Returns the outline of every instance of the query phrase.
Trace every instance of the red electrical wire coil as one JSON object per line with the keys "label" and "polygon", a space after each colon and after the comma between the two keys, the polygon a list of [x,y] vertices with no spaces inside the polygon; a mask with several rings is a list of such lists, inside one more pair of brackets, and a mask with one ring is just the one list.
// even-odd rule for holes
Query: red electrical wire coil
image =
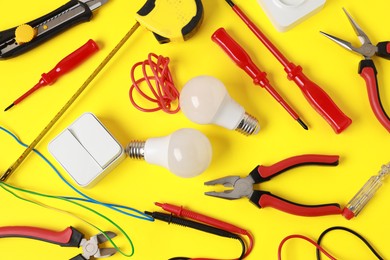
{"label": "red electrical wire coil", "polygon": [[[146,112],[153,112],[161,110],[167,113],[172,114],[177,113],[180,109],[178,101],[176,107],[172,107],[172,103],[179,99],[179,92],[175,86],[168,66],[170,59],[150,52],[147,60],[134,64],[131,70],[130,75],[132,82],[129,92],[129,97],[132,104],[141,111]],[[143,98],[156,105],[155,107],[149,108],[143,107],[136,102],[133,95],[135,89]],[[138,67],[140,67],[144,76],[139,79],[135,80],[135,72]],[[148,95],[140,86],[145,81],[149,88]],[[153,80],[155,84],[151,84]]]}

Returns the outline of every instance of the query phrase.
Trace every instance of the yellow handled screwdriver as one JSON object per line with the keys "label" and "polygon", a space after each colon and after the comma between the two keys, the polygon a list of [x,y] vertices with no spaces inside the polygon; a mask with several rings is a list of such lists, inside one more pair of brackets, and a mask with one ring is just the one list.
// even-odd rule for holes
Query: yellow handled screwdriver
{"label": "yellow handled screwdriver", "polygon": [[5,172],[1,177],[0,181],[5,182],[10,176],[20,165],[41,140],[49,131],[86,88],[114,56],[136,30],[141,25],[150,31],[153,32],[159,43],[165,43],[173,41],[181,41],[189,39],[197,30],[200,26],[203,20],[203,6],[201,0],[183,0],[179,1],[161,0],[147,0],[143,7],[136,13],[136,23],[126,34],[96,69],[66,103],[48,124],[22,154]]}

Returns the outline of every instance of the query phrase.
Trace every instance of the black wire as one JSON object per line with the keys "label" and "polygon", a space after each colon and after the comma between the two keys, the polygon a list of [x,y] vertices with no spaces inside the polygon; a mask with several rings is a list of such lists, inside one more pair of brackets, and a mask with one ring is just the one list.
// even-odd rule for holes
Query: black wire
{"label": "black wire", "polygon": [[[241,237],[237,235],[237,237],[233,239],[237,239],[241,244],[242,248],[242,252],[239,258],[237,259],[240,260],[244,259],[244,257],[246,250],[246,246],[244,241]],[[169,260],[191,260],[191,258],[185,257],[175,257],[168,259]],[[233,238],[232,236],[231,238]]]}
{"label": "black wire", "polygon": [[[383,259],[379,254],[369,243],[365,238],[353,230],[350,229],[345,227],[339,226],[336,226],[329,228],[322,232],[318,239],[317,243],[319,246],[324,236],[331,231],[336,230],[341,230],[346,231],[354,235],[360,239],[361,241],[365,243],[365,244],[370,250],[378,259],[383,260]],[[320,251],[318,248],[316,250],[317,260],[321,260],[321,256]]]}
{"label": "black wire", "polygon": [[[183,218],[169,214],[157,212],[144,212],[151,216],[155,219],[157,219],[165,222],[187,227],[208,233],[216,235],[223,237],[230,238],[238,240],[241,244],[242,248],[242,252],[239,258],[239,260],[243,259],[246,251],[246,246],[244,240],[238,235],[234,233],[212,226],[208,225],[188,219]],[[187,260],[192,259],[187,257],[175,257],[168,260]]]}
{"label": "black wire", "polygon": [[241,244],[242,248],[242,252],[239,258],[237,259],[240,260],[244,259],[244,257],[246,250],[246,246],[244,240],[242,239],[243,238],[237,235],[237,241],[238,239]]}

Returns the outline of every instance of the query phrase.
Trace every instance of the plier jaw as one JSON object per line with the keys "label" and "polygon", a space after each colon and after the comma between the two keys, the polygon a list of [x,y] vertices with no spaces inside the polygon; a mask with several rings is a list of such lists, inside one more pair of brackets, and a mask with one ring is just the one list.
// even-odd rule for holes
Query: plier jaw
{"label": "plier jaw", "polygon": [[344,7],[343,10],[345,13],[358,38],[362,45],[359,47],[355,47],[349,42],[336,37],[324,32],[319,32],[322,34],[326,37],[343,47],[349,50],[364,56],[365,59],[369,59],[377,54],[378,50],[378,47],[373,45],[370,40],[366,33],[365,33],[357,23],[345,9]]}
{"label": "plier jaw", "polygon": [[97,258],[104,258],[109,257],[115,254],[118,251],[114,248],[99,248],[99,244],[106,242],[108,238],[112,239],[116,236],[115,232],[107,231],[106,230],[105,235],[101,233],[91,237],[88,241],[84,237],[80,243],[81,248],[82,247],[83,252],[70,260],[74,260],[91,259],[92,257]]}
{"label": "plier jaw", "polygon": [[229,176],[210,181],[203,183],[206,185],[222,185],[225,187],[233,187],[233,189],[226,190],[222,192],[210,191],[212,192],[205,192],[205,195],[212,196],[232,200],[241,198],[246,197],[250,198],[253,193],[253,185],[255,182],[251,176],[248,176],[244,178],[237,176]]}

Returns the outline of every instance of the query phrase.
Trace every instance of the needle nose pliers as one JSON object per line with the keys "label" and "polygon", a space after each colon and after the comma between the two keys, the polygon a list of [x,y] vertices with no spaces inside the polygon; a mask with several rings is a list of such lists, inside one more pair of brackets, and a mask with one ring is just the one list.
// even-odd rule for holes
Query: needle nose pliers
{"label": "needle nose pliers", "polygon": [[341,210],[339,204],[305,205],[294,203],[274,195],[269,192],[260,190],[254,190],[253,185],[259,183],[265,182],[289,169],[302,165],[314,164],[317,165],[328,165],[333,166],[338,165],[339,156],[307,154],[305,155],[300,155],[288,158],[269,166],[258,165],[247,177],[243,178],[236,176],[229,176],[206,182],[205,185],[216,185],[220,184],[226,187],[233,187],[233,189],[217,192],[213,191],[204,193],[207,195],[232,200],[247,197],[257,206],[261,208],[270,207],[292,214],[302,216],[319,216],[337,214],[341,214]]}
{"label": "needle nose pliers", "polygon": [[108,241],[107,237],[112,238],[116,236],[115,232],[107,231],[104,235],[101,233],[91,237],[88,241],[81,232],[72,227],[68,227],[62,231],[59,232],[41,228],[24,226],[7,226],[5,227],[0,227],[0,238],[13,237],[27,238],[39,240],[59,245],[63,247],[82,247],[82,253],[70,259],[71,260],[85,260],[95,258],[105,258],[111,256],[118,251],[114,248],[99,248],[99,244]]}
{"label": "needle nose pliers", "polygon": [[390,42],[388,41],[379,42],[377,45],[373,45],[366,34],[346,10],[343,9],[360,41],[363,44],[359,47],[354,47],[351,43],[326,33],[320,32],[325,36],[346,49],[347,49],[365,57],[359,64],[359,68],[358,73],[362,76],[366,83],[370,105],[375,115],[381,124],[390,132],[390,117],[385,111],[381,102],[378,88],[377,71],[374,63],[372,59],[373,56],[378,56],[386,59],[390,59]]}

